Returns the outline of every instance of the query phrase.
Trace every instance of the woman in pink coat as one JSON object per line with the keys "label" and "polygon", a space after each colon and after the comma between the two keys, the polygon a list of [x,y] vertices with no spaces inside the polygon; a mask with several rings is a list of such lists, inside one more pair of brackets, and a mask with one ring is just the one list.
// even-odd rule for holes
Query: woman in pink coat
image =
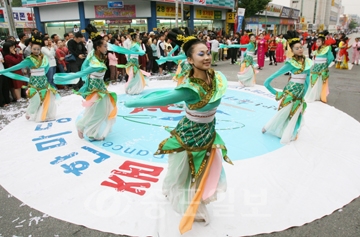
{"label": "woman in pink coat", "polygon": [[266,42],[262,33],[260,35],[259,33],[259,38],[257,48],[257,61],[260,71],[264,66],[265,60],[266,46],[265,44]]}
{"label": "woman in pink coat", "polygon": [[359,38],[356,38],[354,43],[352,45],[353,52],[352,55],[352,64],[354,64],[359,65],[360,49],[360,45]]}

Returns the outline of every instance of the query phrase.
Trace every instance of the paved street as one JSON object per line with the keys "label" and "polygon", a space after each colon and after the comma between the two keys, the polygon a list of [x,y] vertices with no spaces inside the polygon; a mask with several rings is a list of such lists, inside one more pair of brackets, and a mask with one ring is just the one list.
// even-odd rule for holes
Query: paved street
{"label": "paved street", "polygon": [[[21,202],[0,187],[0,237],[13,237],[11,236],[24,237],[68,237],[72,236],[101,237],[120,236],[112,234],[105,233],[89,229],[85,227],[72,224],[50,217],[45,214],[31,208]],[[353,237],[360,236],[360,200],[359,197],[346,206],[330,215],[300,227],[296,227],[276,233],[257,235],[263,237],[283,237],[287,236],[296,237],[334,237],[338,236],[347,237]],[[330,68],[330,78],[329,80],[330,92],[328,99],[328,104],[341,110],[353,117],[360,122],[360,111],[359,107],[360,99],[360,66],[354,65],[351,70],[343,70],[335,69],[335,66]],[[236,81],[236,74],[239,69],[238,65],[231,65],[229,61],[221,61],[215,69],[223,72],[229,80]],[[269,66],[267,61],[264,68],[257,76],[257,83],[262,85],[266,78],[280,68],[284,64],[278,64],[278,66]],[[282,88],[288,80],[288,76],[283,76],[274,80],[272,85],[277,88]],[[354,36],[360,36],[360,34],[350,36],[353,42]]]}

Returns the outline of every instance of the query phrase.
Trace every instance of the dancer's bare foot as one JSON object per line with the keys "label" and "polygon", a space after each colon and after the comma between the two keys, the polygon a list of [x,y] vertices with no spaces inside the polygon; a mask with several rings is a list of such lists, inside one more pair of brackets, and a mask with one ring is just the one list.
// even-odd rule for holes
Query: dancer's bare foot
{"label": "dancer's bare foot", "polygon": [[97,141],[101,141],[105,139],[104,137],[100,138],[89,137],[90,140]]}
{"label": "dancer's bare foot", "polygon": [[265,128],[262,128],[262,133],[265,133],[266,132]]}
{"label": "dancer's bare foot", "polygon": [[30,117],[31,116],[27,115],[25,116],[28,121],[30,118]]}
{"label": "dancer's bare foot", "polygon": [[83,131],[82,133],[79,129],[78,132],[78,134],[79,138],[83,139],[84,138],[83,133]]}

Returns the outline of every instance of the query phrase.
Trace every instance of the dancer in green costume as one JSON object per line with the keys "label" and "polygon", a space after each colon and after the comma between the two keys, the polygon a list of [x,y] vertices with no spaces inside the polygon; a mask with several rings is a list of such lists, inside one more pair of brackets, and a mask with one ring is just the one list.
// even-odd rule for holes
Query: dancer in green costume
{"label": "dancer in green costume", "polygon": [[[49,84],[47,79],[46,74],[49,69],[49,65],[48,58],[41,53],[41,47],[43,46],[43,42],[40,36],[36,35],[31,38],[32,45],[31,50],[31,55],[26,58],[20,63],[4,70],[1,70],[0,73],[4,75],[13,79],[28,82],[27,96],[29,99],[29,105],[26,110],[26,119],[35,121],[36,122],[42,122],[52,120],[56,118],[56,113],[57,109],[56,100],[60,98],[59,94],[57,92],[56,88]],[[29,67],[31,71],[31,75],[30,78],[13,73],[10,72],[27,67]]]}
{"label": "dancer in green costume", "polygon": [[76,122],[76,126],[78,131],[78,136],[83,139],[85,134],[90,140],[103,140],[110,132],[112,127],[116,120],[117,112],[117,97],[116,93],[108,91],[103,79],[107,68],[105,63],[107,50],[123,54],[136,53],[122,47],[110,44],[106,42],[94,26],[90,24],[86,27],[86,31],[88,32],[93,43],[93,50],[88,55],[82,66],[81,71],[74,73],[58,73],[54,75],[54,80],[56,84],[78,84],[80,76],[85,83],[76,94],[81,95],[85,100],[82,104],[85,108],[84,112]]}
{"label": "dancer in green costume", "polygon": [[323,32],[319,33],[318,38],[316,42],[318,49],[314,53],[314,66],[311,71],[310,85],[306,93],[305,98],[306,102],[310,102],[319,101],[319,100],[325,103],[327,102],[327,96],[329,93],[328,81],[329,75],[329,66],[334,59],[331,46],[325,45],[325,37],[329,34],[328,30]]}
{"label": "dancer in green costume", "polygon": [[192,68],[184,81],[173,90],[165,90],[154,92],[132,101],[125,102],[126,107],[138,107],[161,106],[186,101],[185,115],[174,130],[170,131],[171,137],[160,143],[156,154],[169,154],[168,161],[168,171],[163,184],[163,194],[167,196],[174,209],[179,213],[184,215],[179,227],[181,233],[190,230],[194,220],[209,223],[209,215],[205,206],[211,201],[215,201],[217,192],[226,191],[226,183],[225,175],[222,165],[222,159],[231,164],[231,160],[226,156],[227,152],[224,142],[216,132],[215,127],[216,122],[215,117],[216,111],[227,88],[227,80],[221,72],[216,72],[211,69],[211,56],[205,43],[192,36],[186,38],[179,29],[174,29],[167,34],[171,40],[181,46]]}
{"label": "dancer in green costume", "polygon": [[[296,140],[302,121],[302,117],[306,108],[306,103],[303,99],[308,87],[310,78],[310,70],[312,66],[312,62],[310,59],[303,57],[303,47],[300,42],[297,32],[293,31],[288,31],[288,34],[284,36],[288,42],[294,55],[292,58],[285,62],[285,65],[275,73],[265,80],[264,85],[271,93],[275,95],[275,99],[280,102],[278,111],[272,119],[266,124],[262,130],[263,133],[269,133],[281,138],[281,143],[286,144],[293,140]],[[275,90],[270,84],[272,80],[286,73],[286,72],[290,72],[291,76],[287,84],[282,91]]]}

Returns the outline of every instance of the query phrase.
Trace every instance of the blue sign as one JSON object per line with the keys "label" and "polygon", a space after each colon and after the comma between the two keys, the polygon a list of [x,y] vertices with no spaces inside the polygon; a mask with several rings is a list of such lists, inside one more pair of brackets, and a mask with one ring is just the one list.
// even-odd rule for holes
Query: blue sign
{"label": "blue sign", "polygon": [[238,16],[238,19],[237,32],[240,32],[242,28],[242,24],[244,17],[245,16]]}
{"label": "blue sign", "polygon": [[124,6],[123,1],[118,1],[114,2],[112,1],[108,1],[108,8],[123,8]]}
{"label": "blue sign", "polygon": [[[219,106],[216,115],[216,127],[217,131],[224,141],[228,150],[229,157],[234,161],[247,159],[259,156],[278,149],[282,146],[279,138],[268,134],[262,134],[262,128],[274,115],[277,111],[278,104],[273,97],[269,98],[263,97],[263,92],[252,88],[246,88],[239,90],[228,89]],[[146,108],[126,108],[122,102],[137,98],[143,95],[132,96],[121,93],[118,97],[118,112],[117,119],[110,133],[104,141],[93,141],[92,144],[106,150],[109,153],[114,153],[129,158],[145,161],[150,161],[163,163],[167,163],[167,155],[154,155],[160,142],[169,137],[170,133],[165,129],[166,125],[171,131],[185,115],[183,103],[166,106],[157,106]],[[144,94],[149,92],[152,90],[147,90]]]}

